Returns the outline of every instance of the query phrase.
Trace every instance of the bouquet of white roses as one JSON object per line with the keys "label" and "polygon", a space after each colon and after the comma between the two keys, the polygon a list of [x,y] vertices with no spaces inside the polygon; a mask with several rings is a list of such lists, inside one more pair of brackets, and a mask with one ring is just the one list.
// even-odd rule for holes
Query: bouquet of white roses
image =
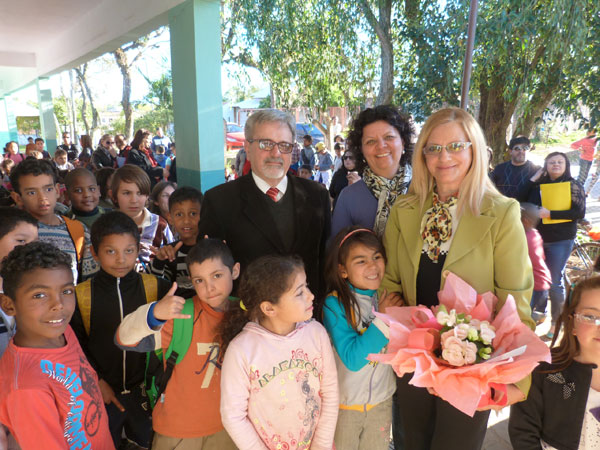
{"label": "bouquet of white roses", "polygon": [[[409,383],[414,386],[433,389],[439,396],[469,416],[473,416],[478,407],[503,404],[493,401],[490,389],[506,389],[506,385],[518,382],[530,374],[540,361],[550,361],[549,348],[520,319],[514,299],[509,294],[503,306],[497,310],[498,299],[490,292],[479,294],[464,281],[452,273],[447,273],[444,288],[438,294],[439,306],[428,307],[422,306],[388,307],[384,313],[378,312],[374,313],[390,326],[390,337],[386,353],[369,355],[370,360],[391,365],[398,376],[414,373]],[[506,394],[498,402],[506,402]]]}
{"label": "bouquet of white roses", "polygon": [[493,351],[492,342],[495,337],[495,329],[487,320],[479,321],[464,313],[457,313],[455,309],[448,311],[444,305],[440,305],[436,317],[437,322],[442,326],[440,333],[440,342],[441,346],[436,356],[440,357],[451,365],[459,367],[468,364],[478,363],[489,359]]}

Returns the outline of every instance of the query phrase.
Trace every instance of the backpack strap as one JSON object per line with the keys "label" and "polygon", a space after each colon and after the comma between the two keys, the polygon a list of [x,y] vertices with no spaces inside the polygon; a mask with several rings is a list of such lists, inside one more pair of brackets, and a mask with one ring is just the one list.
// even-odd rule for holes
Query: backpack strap
{"label": "backpack strap", "polygon": [[83,257],[85,246],[85,230],[84,226],[80,221],[71,219],[65,216],[61,216],[65,223],[73,244],[76,251],[76,256],[78,265],[83,259]]}
{"label": "backpack strap", "polygon": [[172,375],[175,365],[179,363],[185,356],[191,344],[194,322],[194,308],[193,299],[187,299],[181,314],[191,315],[189,319],[174,319],[174,323],[172,339],[166,352],[163,356],[165,361],[165,366],[164,373],[157,388],[156,395],[156,401],[160,401],[163,394]]}
{"label": "backpack strap", "polygon": [[86,333],[89,337],[90,327],[91,303],[91,279],[79,284],[75,287],[76,295],[77,302],[82,319],[83,325]]}
{"label": "backpack strap", "polygon": [[148,303],[152,303],[158,300],[158,281],[156,276],[149,274],[141,273],[145,294],[147,304]]}
{"label": "backpack strap", "polygon": [[174,319],[173,330],[173,334],[165,355],[165,359],[169,360],[172,354],[176,352],[176,360],[175,364],[178,364],[184,357],[191,343],[194,323],[194,306],[193,299],[187,299],[180,314],[189,315],[190,319]]}

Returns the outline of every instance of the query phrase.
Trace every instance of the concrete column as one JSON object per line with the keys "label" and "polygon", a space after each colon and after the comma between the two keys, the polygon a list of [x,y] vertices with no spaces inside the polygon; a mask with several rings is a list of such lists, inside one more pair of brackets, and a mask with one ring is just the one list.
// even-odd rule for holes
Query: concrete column
{"label": "concrete column", "polygon": [[18,130],[16,121],[16,117],[14,113],[13,103],[10,95],[5,95],[4,100],[5,105],[6,125],[7,131],[9,135],[9,140],[18,141]]}
{"label": "concrete column", "polygon": [[37,81],[37,88],[39,108],[39,116],[41,128],[41,136],[45,141],[46,150],[53,156],[57,145],[57,131],[54,116],[51,87],[48,78],[39,78]]}
{"label": "concrete column", "polygon": [[224,182],[224,139],[221,86],[220,6],[219,0],[187,0],[169,11],[173,89],[175,137],[177,152],[177,170],[178,184],[196,187],[204,191]]}

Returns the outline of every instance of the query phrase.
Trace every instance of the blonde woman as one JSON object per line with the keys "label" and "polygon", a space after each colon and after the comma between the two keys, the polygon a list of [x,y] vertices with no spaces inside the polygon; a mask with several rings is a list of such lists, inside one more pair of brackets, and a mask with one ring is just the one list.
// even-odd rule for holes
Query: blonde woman
{"label": "blonde woman", "polygon": [[[459,108],[447,108],[434,113],[425,123],[415,147],[412,161],[413,177],[408,193],[398,199],[391,211],[384,236],[384,243],[388,257],[387,271],[380,289],[398,293],[406,305],[438,305],[437,292],[443,287],[445,271],[454,272],[481,293],[490,291],[499,297],[499,308],[510,294],[515,298],[522,320],[534,328],[530,315],[529,301],[533,286],[533,279],[525,235],[520,220],[520,209],[517,201],[501,196],[487,176],[487,146],[481,129],[472,116]],[[427,390],[409,385],[411,374],[398,380],[397,409],[405,436],[397,447],[409,449],[480,449],[484,439],[489,411],[477,411],[472,419]],[[525,399],[531,381],[527,379],[515,385],[507,386],[508,404]],[[496,392],[496,401],[503,394]]]}
{"label": "blonde woman", "polygon": [[92,166],[95,171],[105,167],[117,168],[117,150],[113,136],[109,134],[106,134],[101,137],[97,148],[92,155]]}

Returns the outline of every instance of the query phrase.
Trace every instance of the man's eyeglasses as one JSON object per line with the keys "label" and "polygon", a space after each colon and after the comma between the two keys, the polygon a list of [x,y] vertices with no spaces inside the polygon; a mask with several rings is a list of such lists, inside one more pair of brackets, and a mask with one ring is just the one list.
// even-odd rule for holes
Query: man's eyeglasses
{"label": "man's eyeglasses", "polygon": [[424,147],[423,151],[425,155],[436,156],[440,156],[442,149],[446,149],[447,153],[453,154],[458,153],[471,146],[471,142],[454,142],[448,144],[444,146],[435,144]]}
{"label": "man's eyeglasses", "polygon": [[342,159],[345,160],[349,160],[354,161],[355,159],[355,157],[353,156],[343,156]]}
{"label": "man's eyeglasses", "polygon": [[574,318],[582,323],[590,325],[594,325],[598,327],[600,326],[600,317],[594,316],[595,315],[586,314],[574,313]]}
{"label": "man's eyeglasses", "polygon": [[252,139],[247,141],[250,143],[258,142],[258,147],[262,150],[267,151],[271,151],[276,145],[278,148],[280,153],[287,154],[291,153],[294,146],[294,144],[286,142],[275,142],[271,140],[267,139],[260,139],[256,140]]}
{"label": "man's eyeglasses", "polygon": [[530,146],[526,145],[517,145],[512,148],[513,151],[528,151],[530,150]]}

